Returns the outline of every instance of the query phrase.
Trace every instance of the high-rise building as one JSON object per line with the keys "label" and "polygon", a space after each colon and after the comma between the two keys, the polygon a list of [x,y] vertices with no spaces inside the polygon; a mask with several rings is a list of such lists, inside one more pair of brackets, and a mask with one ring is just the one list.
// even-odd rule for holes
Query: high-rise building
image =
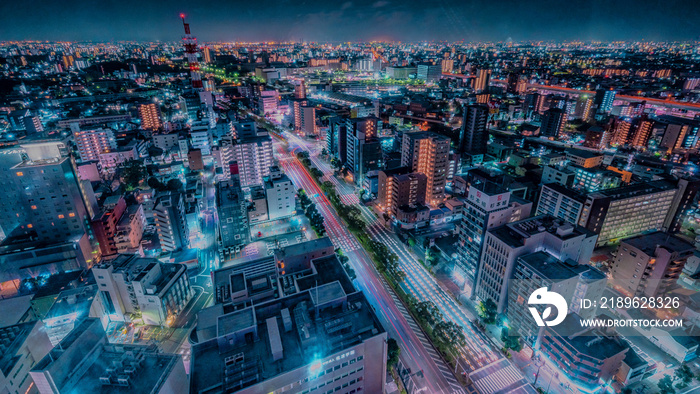
{"label": "high-rise building", "polygon": [[540,135],[544,136],[553,137],[558,137],[563,130],[567,119],[567,115],[565,111],[559,108],[550,108],[543,113],[541,120]]}
{"label": "high-rise building", "polygon": [[270,173],[270,168],[273,164],[272,145],[272,139],[268,136],[258,136],[254,137],[249,137],[236,140],[232,146],[233,156],[232,154],[233,161],[237,161],[241,188],[244,187],[262,185],[264,180]]}
{"label": "high-rise building", "polygon": [[142,258],[136,255],[118,255],[116,258],[93,267],[92,271],[100,290],[100,295],[104,301],[106,312],[111,320],[128,322],[138,319],[149,325],[173,326],[178,318],[194,295],[194,291],[190,286],[186,265],[181,264],[163,263],[153,258]]}
{"label": "high-rise building", "polygon": [[489,138],[487,126],[489,111],[488,106],[483,104],[465,106],[463,110],[463,124],[460,132],[459,145],[460,152],[482,154],[486,153],[487,145]]}
{"label": "high-rise building", "polygon": [[159,105],[155,103],[148,104],[143,104],[138,107],[139,116],[141,123],[141,127],[146,130],[151,130],[153,131],[161,129],[163,126],[162,117]]}
{"label": "high-rise building", "polygon": [[651,137],[655,122],[644,115],[635,122],[634,128],[634,132],[631,139],[630,145],[637,148],[646,148],[649,141]]}
{"label": "high-rise building", "polygon": [[153,209],[157,229],[162,252],[168,252],[178,250],[185,248],[189,245],[189,230],[185,213],[185,209],[184,198],[181,193],[169,191],[157,196],[155,205]]}
{"label": "high-rise building", "polygon": [[396,217],[401,207],[414,207],[425,203],[427,178],[425,174],[412,172],[406,167],[395,168],[395,169],[378,171],[378,190],[377,197],[379,208],[383,211]]}
{"label": "high-rise building", "polygon": [[217,203],[219,232],[218,237],[219,249],[221,257],[221,261],[227,261],[233,258],[238,251],[249,242],[249,238],[248,205],[243,195],[239,178],[239,166],[235,161],[230,164],[231,179],[217,183]]}
{"label": "high-rise building", "polygon": [[209,64],[210,62],[211,64],[213,59],[212,54],[210,47],[206,46],[202,48],[202,50],[203,62]]}
{"label": "high-rise building", "polygon": [[[515,327],[525,340],[525,344],[537,349],[537,343],[541,338],[543,330],[534,319],[529,309],[528,302],[530,295],[539,289],[545,288],[562,296],[568,307],[567,311],[579,314],[585,318],[595,317],[598,313],[598,305],[587,308],[581,308],[582,300],[599,300],[606,290],[607,278],[602,272],[587,264],[579,264],[574,260],[562,261],[545,251],[539,251],[519,256],[516,261],[512,276],[509,282],[507,292],[507,317],[511,327]],[[541,306],[534,305],[537,310]]]}
{"label": "high-rise building", "polygon": [[476,282],[480,269],[480,264],[486,231],[504,224],[520,220],[529,216],[532,208],[532,203],[517,198],[508,191],[490,182],[477,182],[470,185],[462,216],[462,220],[457,227],[459,235],[458,249],[460,257],[457,261],[455,267],[456,278],[463,278],[463,286],[468,296],[473,296]]}
{"label": "high-rise building", "polygon": [[477,94],[488,90],[489,86],[491,71],[490,69],[478,69],[476,73],[476,77],[473,82],[473,88]]}
{"label": "high-rise building", "polygon": [[84,130],[80,129],[78,125],[74,123],[72,128],[73,138],[76,144],[81,160],[85,162],[86,161],[99,160],[99,155],[110,151],[117,148],[117,142],[114,134],[114,130],[107,128],[92,129]]}
{"label": "high-rise building", "polygon": [[300,80],[299,84],[295,85],[294,98],[302,100],[306,99],[306,93],[307,95],[306,88],[306,84],[304,80]]}
{"label": "high-rise building", "polygon": [[31,393],[36,392],[35,384],[29,371],[52,350],[52,345],[41,321],[32,321],[0,328],[0,350],[2,357],[2,368],[0,368],[0,390],[5,393]]}
{"label": "high-rise building", "polygon": [[595,104],[598,108],[598,112],[605,113],[609,113],[612,109],[613,103],[617,92],[613,90],[603,89],[597,89],[595,97]]}
{"label": "high-rise building", "polygon": [[661,230],[667,217],[671,212],[671,207],[678,188],[671,182],[661,181],[630,185],[613,189],[601,190],[587,195],[578,224],[598,234],[598,246],[616,242],[617,240],[655,230]]}
{"label": "high-rise building", "polygon": [[687,119],[674,116],[663,115],[659,117],[658,121],[656,122],[655,127],[661,129],[663,134],[658,146],[661,148],[665,148],[670,152],[678,150],[692,150],[700,147],[700,122],[692,119]]}
{"label": "high-rise building", "polygon": [[581,227],[573,225],[562,220],[546,215],[534,217],[503,225],[486,231],[483,250],[480,262],[481,266],[476,283],[476,296],[482,300],[492,299],[498,307],[498,312],[503,312],[507,308],[512,312],[509,302],[523,302],[517,299],[509,298],[509,289],[518,257],[539,251],[545,251],[561,261],[573,261],[573,265],[580,264],[584,266],[589,262],[593,252],[597,235]]}
{"label": "high-rise building", "polygon": [[11,167],[5,174],[6,190],[21,190],[15,199],[0,199],[0,222],[7,236],[14,230],[27,234],[34,234],[37,239],[45,243],[60,242],[85,235],[92,239],[89,222],[95,213],[96,201],[90,181],[79,181],[72,158],[67,155],[67,146],[60,141],[41,141],[23,145],[27,155],[25,160]]}
{"label": "high-rise building", "polygon": [[317,135],[316,120],[316,107],[307,104],[306,100],[295,100],[293,103],[294,127],[295,132],[299,133],[306,136],[313,136]]}
{"label": "high-rise building", "polygon": [[356,184],[360,185],[363,183],[365,174],[370,171],[377,170],[382,167],[382,156],[381,144],[377,136],[377,119],[373,117],[366,117],[364,118],[350,118],[346,120],[346,147],[345,151],[346,155],[346,160],[345,164],[352,174]]}
{"label": "high-rise building", "polygon": [[116,238],[117,224],[126,210],[126,202],[122,196],[111,196],[106,199],[99,214],[92,220],[91,225],[97,242],[100,248],[102,256],[111,256],[117,254]]}
{"label": "high-rise building", "polygon": [[667,294],[676,287],[676,283],[688,258],[693,256],[695,249],[693,245],[675,236],[661,232],[655,232],[622,240],[613,261],[611,274],[613,287],[621,293],[631,296],[639,296],[654,297]]}
{"label": "high-rise building", "polygon": [[281,170],[278,166],[272,166],[270,170],[270,174],[265,181],[265,194],[267,202],[267,208],[270,221],[294,215],[296,211],[296,191],[294,186],[290,179]]}
{"label": "high-rise building", "polygon": [[[217,286],[217,294],[222,294],[221,300],[231,300],[229,304],[218,304],[200,312],[197,327],[197,343],[192,346],[190,392],[197,393],[216,387],[217,391],[243,394],[280,392],[289,390],[300,393],[330,392],[338,394],[363,393],[383,393],[386,377],[387,335],[362,292],[356,290],[333,251],[333,245],[325,238],[323,251],[331,253],[323,256],[308,243],[296,245],[303,255],[286,246],[280,258],[256,260],[255,264],[239,263],[226,272],[216,271],[217,282],[222,275],[221,287]],[[272,291],[271,297],[259,298],[259,294]],[[285,285],[289,277],[294,277],[294,286]],[[243,265],[247,268],[237,271]]]}
{"label": "high-rise building", "polygon": [[432,206],[437,206],[445,200],[445,187],[448,175],[450,140],[449,138],[435,133],[419,132],[405,133],[402,140],[402,145],[401,166],[410,168],[411,172],[416,172],[424,174],[427,178],[426,189],[426,203]]}
{"label": "high-rise building", "polygon": [[434,82],[438,81],[441,77],[442,69],[441,65],[423,64],[417,65],[417,79],[422,80],[428,83]]}
{"label": "high-rise building", "polygon": [[181,355],[161,353],[154,347],[143,345],[121,344],[111,344],[98,319],[86,319],[56,347],[52,350],[31,369],[30,373],[39,394],[55,394],[73,392],[96,392],[127,393],[135,390],[157,394],[180,392],[187,386],[187,376]]}

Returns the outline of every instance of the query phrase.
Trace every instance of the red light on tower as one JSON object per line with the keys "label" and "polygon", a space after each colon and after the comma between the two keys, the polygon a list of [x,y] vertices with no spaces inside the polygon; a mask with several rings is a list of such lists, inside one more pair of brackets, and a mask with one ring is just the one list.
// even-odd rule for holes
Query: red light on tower
{"label": "red light on tower", "polygon": [[190,71],[191,81],[192,87],[195,89],[202,89],[203,85],[201,79],[197,57],[197,42],[195,37],[191,35],[189,23],[186,23],[184,13],[181,13],[180,16],[182,20],[185,33],[183,37],[183,46],[185,50]]}

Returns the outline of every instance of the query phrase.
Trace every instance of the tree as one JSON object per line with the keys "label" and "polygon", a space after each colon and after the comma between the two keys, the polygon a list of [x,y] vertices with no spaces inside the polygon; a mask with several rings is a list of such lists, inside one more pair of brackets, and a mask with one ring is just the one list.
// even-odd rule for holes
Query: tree
{"label": "tree", "polygon": [[676,388],[683,389],[687,387],[693,380],[694,376],[690,368],[686,363],[682,363],[676,370],[674,374],[675,380],[680,381],[676,384]]}
{"label": "tree", "polygon": [[493,300],[489,299],[488,300],[480,302],[478,306],[478,312],[479,316],[485,324],[495,324],[496,322],[497,310],[497,306]]}
{"label": "tree", "polygon": [[388,349],[387,366],[392,367],[398,363],[401,350],[396,340],[390,337],[387,342]]}
{"label": "tree", "polygon": [[328,152],[326,148],[323,148],[321,152],[322,157],[323,156],[325,156],[329,153]]}
{"label": "tree", "polygon": [[522,351],[522,346],[520,342],[520,336],[516,329],[504,327],[501,332],[501,339],[504,343],[504,349],[511,349],[517,352]]}
{"label": "tree", "polygon": [[661,394],[674,394],[676,391],[673,386],[673,381],[670,375],[664,375],[664,377],[663,378],[659,380],[658,385],[660,393]]}
{"label": "tree", "polygon": [[466,339],[462,327],[451,321],[441,321],[434,327],[433,333],[437,341],[446,347],[462,347],[466,345]]}
{"label": "tree", "polygon": [[138,187],[140,183],[144,180],[147,175],[146,168],[141,160],[130,159],[121,164],[119,168],[120,172],[121,180],[125,185],[128,192]]}
{"label": "tree", "polygon": [[433,302],[428,300],[419,302],[415,305],[415,309],[418,316],[428,323],[430,326],[434,326],[437,323],[442,320],[443,316],[441,312]]}

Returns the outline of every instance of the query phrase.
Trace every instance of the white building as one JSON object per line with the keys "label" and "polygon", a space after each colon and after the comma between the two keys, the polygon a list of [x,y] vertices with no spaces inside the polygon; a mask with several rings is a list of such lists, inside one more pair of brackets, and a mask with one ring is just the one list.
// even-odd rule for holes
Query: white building
{"label": "white building", "polygon": [[81,160],[84,161],[98,160],[101,153],[109,152],[117,148],[117,144],[113,129],[108,128],[104,128],[84,130],[80,129],[77,123],[73,123],[71,126],[73,137],[79,152]]}
{"label": "white building", "polygon": [[0,393],[34,393],[34,383],[29,371],[36,365],[37,361],[45,357],[53,347],[40,321],[34,321],[0,328],[0,358],[2,362],[0,370]]}
{"label": "white building", "polygon": [[268,178],[265,182],[265,191],[267,202],[269,219],[273,220],[294,215],[296,210],[296,193],[295,188],[290,179],[280,170],[278,166],[273,166],[270,170],[270,174]]}
{"label": "white building", "polygon": [[112,321],[142,321],[146,324],[153,325],[169,326],[173,324],[176,318],[184,309],[194,294],[189,283],[186,266],[181,264],[165,264],[151,258],[143,258],[133,255],[120,255],[116,258],[93,268],[93,273],[101,295],[105,299],[106,311]]}
{"label": "white building", "polygon": [[272,141],[269,136],[258,136],[241,139],[233,146],[233,158],[238,164],[241,187],[246,187],[263,184],[263,178],[270,174],[270,168],[273,164]]}

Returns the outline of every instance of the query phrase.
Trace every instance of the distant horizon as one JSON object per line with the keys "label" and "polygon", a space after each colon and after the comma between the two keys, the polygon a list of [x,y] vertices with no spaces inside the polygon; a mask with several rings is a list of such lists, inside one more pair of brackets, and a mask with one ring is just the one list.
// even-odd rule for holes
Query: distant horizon
{"label": "distant horizon", "polygon": [[[643,39],[633,40],[566,40],[560,41],[554,40],[510,41],[468,41],[458,40],[454,41],[444,40],[431,40],[405,41],[401,40],[385,41],[380,40],[346,41],[316,41],[312,40],[304,41],[276,41],[272,40],[246,41],[198,40],[200,46],[207,44],[227,45],[235,44],[258,45],[262,44],[271,45],[294,44],[370,44],[374,43],[383,44],[437,44],[470,46],[477,45],[491,45],[495,46],[512,44],[513,46],[536,45],[534,44],[551,45],[579,44],[584,45],[595,44],[605,45],[618,44],[638,44],[646,42],[652,44],[693,44],[700,45],[700,38],[696,39],[659,41]],[[37,40],[33,39],[15,40],[6,40],[0,39],[0,44],[21,43],[64,44],[62,43],[81,44],[124,43],[146,44],[144,43],[181,44],[181,40],[67,40]]]}
{"label": "distant horizon", "polygon": [[238,2],[164,0],[108,0],[98,3],[85,0],[66,0],[60,3],[45,0],[31,2],[5,1],[0,4],[0,41],[105,42],[128,41],[142,42],[177,41],[183,34],[180,13],[185,14],[195,36],[204,42],[358,42],[379,41],[412,43],[430,41],[486,43],[511,41],[518,42],[622,41],[679,42],[695,42],[700,40],[700,2],[689,0],[574,0],[566,2],[558,0],[502,1],[473,0],[413,1],[377,0],[347,0],[343,2],[308,0],[300,2],[265,0],[254,2]]}

